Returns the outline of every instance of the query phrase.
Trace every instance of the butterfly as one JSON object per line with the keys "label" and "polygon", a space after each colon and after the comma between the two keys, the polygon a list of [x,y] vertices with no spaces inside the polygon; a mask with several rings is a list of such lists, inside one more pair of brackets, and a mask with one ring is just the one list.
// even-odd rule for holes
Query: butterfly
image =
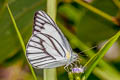
{"label": "butterfly", "polygon": [[30,64],[35,68],[39,69],[52,68],[61,66],[65,65],[68,66],[75,61],[78,57],[78,55],[72,51],[72,49],[69,44],[66,38],[56,24],[44,11],[37,11],[35,14],[34,19],[33,32],[31,37],[30,38],[26,47],[26,56]]}

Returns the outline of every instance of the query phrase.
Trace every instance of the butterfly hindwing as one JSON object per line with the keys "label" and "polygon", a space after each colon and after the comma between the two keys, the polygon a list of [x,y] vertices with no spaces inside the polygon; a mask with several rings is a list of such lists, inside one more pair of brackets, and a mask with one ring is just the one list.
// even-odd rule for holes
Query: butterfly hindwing
{"label": "butterfly hindwing", "polygon": [[[57,46],[53,45],[53,41],[55,43],[55,41],[46,36],[46,35],[38,33],[39,34],[33,34],[28,43],[27,47],[26,51],[27,49],[26,54],[28,59],[31,64],[35,67],[41,68],[45,68],[45,66],[46,65],[48,65],[49,62],[49,65],[52,63],[58,62],[59,63],[58,61],[63,60],[64,60],[64,58],[62,54],[60,54],[64,52],[56,42],[56,44]],[[64,66],[65,64],[67,62],[64,62]],[[59,50],[55,49],[58,48],[59,48]],[[58,65],[55,65],[52,67],[56,66]],[[50,66],[46,66],[47,67],[48,67]],[[63,65],[62,63],[61,65]]]}

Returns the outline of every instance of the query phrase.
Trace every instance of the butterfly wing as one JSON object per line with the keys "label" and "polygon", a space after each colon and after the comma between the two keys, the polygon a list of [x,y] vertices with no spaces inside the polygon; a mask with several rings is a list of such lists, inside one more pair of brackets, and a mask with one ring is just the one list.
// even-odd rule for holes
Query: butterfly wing
{"label": "butterfly wing", "polygon": [[59,43],[63,45],[67,50],[68,51],[71,53],[72,53],[72,50],[67,40],[61,31],[52,19],[43,11],[39,11],[35,13],[34,22],[34,29],[33,33],[36,34],[36,33],[41,32],[45,34],[46,34],[46,33],[51,35],[53,37],[58,41],[59,41]]}
{"label": "butterfly wing", "polygon": [[[54,48],[57,47],[53,45],[52,41],[56,42],[55,41],[43,34],[39,33],[37,34],[33,34],[29,41],[27,45],[26,54],[29,61],[32,65],[33,67],[40,68],[51,68],[61,66],[66,64],[66,59],[60,54],[64,51],[62,49],[59,54],[58,51]],[[64,62],[60,64],[56,64],[60,62],[62,61]],[[56,44],[58,45],[57,42]],[[58,47],[60,48],[59,45]]]}
{"label": "butterfly wing", "polygon": [[68,59],[66,57],[66,53],[70,52],[69,53],[70,57],[72,55],[70,54],[72,50],[71,51],[71,47],[70,47],[68,42],[60,30],[54,22],[46,13],[42,11],[39,11],[35,13],[34,22],[34,27],[33,34],[29,41],[27,45],[26,54],[29,61],[33,66],[33,67],[40,68],[51,68],[61,66],[67,64]]}

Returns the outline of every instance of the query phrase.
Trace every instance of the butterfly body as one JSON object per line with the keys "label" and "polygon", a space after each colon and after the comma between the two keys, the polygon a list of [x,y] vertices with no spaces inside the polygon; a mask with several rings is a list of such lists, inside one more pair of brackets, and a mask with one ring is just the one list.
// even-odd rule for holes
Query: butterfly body
{"label": "butterfly body", "polygon": [[61,31],[57,26],[53,20],[43,11],[39,11],[35,13],[34,22],[34,26],[33,33],[29,41],[28,42],[26,49],[26,55],[28,60],[32,66],[39,69],[48,68],[52,68],[61,66],[65,65],[67,66],[73,62],[77,59],[77,54],[73,53],[73,52],[67,40]]}

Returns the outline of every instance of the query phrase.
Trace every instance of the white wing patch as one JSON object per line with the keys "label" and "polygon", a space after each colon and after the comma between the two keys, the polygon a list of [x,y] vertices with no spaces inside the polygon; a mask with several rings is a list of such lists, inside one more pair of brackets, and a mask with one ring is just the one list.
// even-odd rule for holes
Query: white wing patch
{"label": "white wing patch", "polygon": [[[53,63],[58,61],[61,60],[66,59],[61,54],[63,51],[60,46],[54,41],[54,38],[53,40],[47,36],[43,34],[39,34],[41,33],[37,34],[33,34],[31,38],[28,43],[26,51],[26,54],[29,61],[33,66],[38,68],[42,68],[45,67],[43,66],[48,64],[52,62],[53,62]],[[58,52],[56,49],[57,48],[57,49],[59,48]],[[66,62],[62,62],[65,64],[66,64]],[[53,42],[53,43],[51,42],[52,40]],[[52,45],[54,44],[55,42],[55,45]],[[43,67],[41,67],[42,65]],[[39,41],[41,42],[38,42]],[[57,44],[57,46],[56,45]]]}
{"label": "white wing patch", "polygon": [[32,42],[32,41],[28,44],[34,46],[35,46],[39,48],[41,48],[43,47],[39,44],[35,42]]}
{"label": "white wing patch", "polygon": [[54,22],[46,13],[42,11],[39,11],[35,13],[34,21],[34,25],[33,34],[29,41],[27,45],[26,54],[27,57],[29,61],[33,66],[33,67],[40,68],[51,68],[61,66],[67,64],[68,60],[67,56],[66,58],[66,53],[70,52],[70,57],[71,55],[71,46],[70,48],[69,44],[64,36],[60,30]]}
{"label": "white wing patch", "polygon": [[[67,40],[64,36],[62,32],[61,31],[50,17],[43,11],[38,11],[35,15],[34,21],[36,21],[33,23],[38,22],[38,23],[34,25],[38,27],[34,27],[34,32],[32,33],[37,34],[39,32],[45,33],[50,34],[50,35],[55,37],[60,43],[61,44],[66,48],[69,53],[70,51],[70,56],[72,54],[72,50]],[[36,32],[37,30],[38,32]]]}

